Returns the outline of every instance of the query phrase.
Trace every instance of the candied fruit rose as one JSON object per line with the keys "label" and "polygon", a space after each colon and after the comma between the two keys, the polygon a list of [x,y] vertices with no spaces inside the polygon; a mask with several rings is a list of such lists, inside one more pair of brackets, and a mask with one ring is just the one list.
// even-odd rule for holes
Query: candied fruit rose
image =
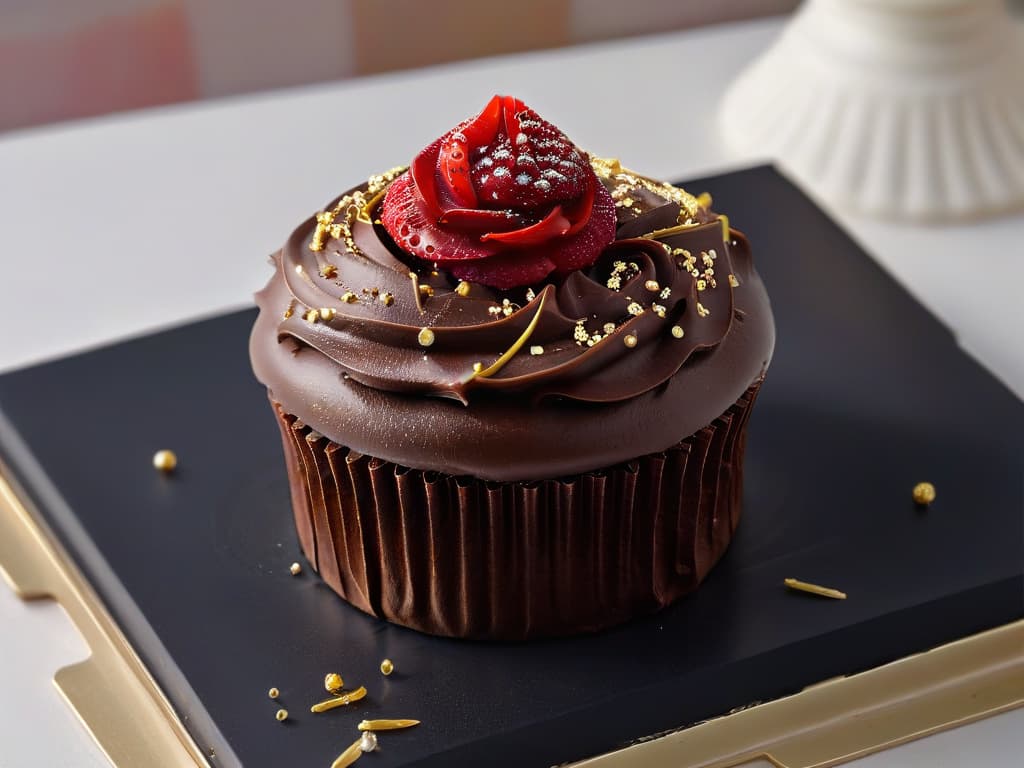
{"label": "candied fruit rose", "polygon": [[613,199],[592,170],[587,154],[575,146],[564,134],[515,97],[495,95],[480,114],[460,124],[417,154],[408,171],[392,182],[381,208],[381,223],[402,250],[421,260],[440,266],[458,278],[502,289],[535,284],[551,274],[562,275],[590,266],[615,236],[616,217]]}

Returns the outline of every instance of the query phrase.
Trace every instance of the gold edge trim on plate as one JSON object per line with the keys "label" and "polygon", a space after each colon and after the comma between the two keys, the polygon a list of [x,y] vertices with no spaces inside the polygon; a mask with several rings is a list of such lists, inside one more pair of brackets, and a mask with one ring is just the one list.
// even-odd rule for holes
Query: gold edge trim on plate
{"label": "gold edge trim on plate", "polygon": [[574,764],[566,768],[618,768],[642,765],[648,768],[733,768],[761,759],[781,768],[825,768],[1024,705],[1024,619],[860,673],[814,684],[793,695],[744,709]]}
{"label": "gold edge trim on plate", "polygon": [[156,768],[180,768],[184,765],[209,768],[208,760],[187,732],[177,714],[89,584],[49,532],[29,513],[28,504],[19,498],[0,463],[0,572],[16,594],[24,600],[53,599],[62,606],[92,652],[88,659],[57,670],[53,682],[86,729],[115,768],[144,765]]}

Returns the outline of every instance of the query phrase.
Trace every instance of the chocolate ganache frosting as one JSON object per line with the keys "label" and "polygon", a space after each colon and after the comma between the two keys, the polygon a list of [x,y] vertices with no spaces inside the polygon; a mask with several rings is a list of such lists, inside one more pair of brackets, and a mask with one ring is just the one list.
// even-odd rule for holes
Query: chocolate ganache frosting
{"label": "chocolate ganache frosting", "polygon": [[598,469],[669,448],[714,420],[763,377],[773,350],[774,328],[767,296],[753,265],[747,239],[686,191],[631,173],[614,160],[588,159],[602,188],[614,206],[615,236],[586,268],[551,274],[534,285],[501,289],[457,279],[448,268],[415,258],[397,244],[380,220],[381,202],[388,189],[408,176],[400,168],[372,177],[299,226],[273,259],[274,275],[257,297],[260,313],[250,341],[254,371],[283,409],[339,445],[404,466],[497,481],[527,481],[561,477]]}

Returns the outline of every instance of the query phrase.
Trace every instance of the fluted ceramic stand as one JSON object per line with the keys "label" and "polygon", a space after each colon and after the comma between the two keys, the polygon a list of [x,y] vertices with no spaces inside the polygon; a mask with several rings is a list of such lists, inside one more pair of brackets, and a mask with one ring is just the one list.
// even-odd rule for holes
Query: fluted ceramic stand
{"label": "fluted ceramic stand", "polygon": [[886,217],[938,221],[973,218],[1024,208],[1024,26],[1012,19],[1003,0],[808,0],[774,46],[738,78],[724,96],[719,115],[726,142],[738,151],[770,157],[831,205]]}

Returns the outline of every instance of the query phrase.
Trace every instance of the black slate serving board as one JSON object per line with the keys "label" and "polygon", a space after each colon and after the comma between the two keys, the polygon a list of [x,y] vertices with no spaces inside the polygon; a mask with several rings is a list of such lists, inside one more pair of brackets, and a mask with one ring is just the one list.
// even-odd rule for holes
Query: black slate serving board
{"label": "black slate serving board", "polygon": [[[246,344],[255,311],[240,312],[0,376],[0,456],[96,588],[203,748],[217,766],[325,766],[356,737],[355,724],[364,717],[414,717],[424,724],[407,732],[382,734],[375,766],[547,766],[607,751],[643,736],[797,691],[808,684],[869,668],[1024,616],[1024,404],[961,351],[949,331],[900,288],[806,197],[769,167],[761,167],[686,184],[713,193],[718,207],[749,235],[777,317],[778,349],[751,423],[744,518],[731,549],[698,592],[662,613],[598,635],[515,645],[473,643],[432,638],[376,621],[342,603],[309,571],[294,579],[287,566],[301,557],[292,525],[278,433],[263,390],[250,373]],[[307,712],[329,670],[370,691],[357,707],[317,716]],[[837,602],[786,591],[781,580],[791,576],[841,588],[850,599]],[[913,507],[909,490],[922,478],[936,483],[939,500],[926,512]],[[170,478],[151,470],[151,455],[165,446],[179,453],[180,469]],[[265,690],[276,685],[293,718],[280,726]],[[395,660],[397,673],[384,679],[377,666],[385,656]]]}

